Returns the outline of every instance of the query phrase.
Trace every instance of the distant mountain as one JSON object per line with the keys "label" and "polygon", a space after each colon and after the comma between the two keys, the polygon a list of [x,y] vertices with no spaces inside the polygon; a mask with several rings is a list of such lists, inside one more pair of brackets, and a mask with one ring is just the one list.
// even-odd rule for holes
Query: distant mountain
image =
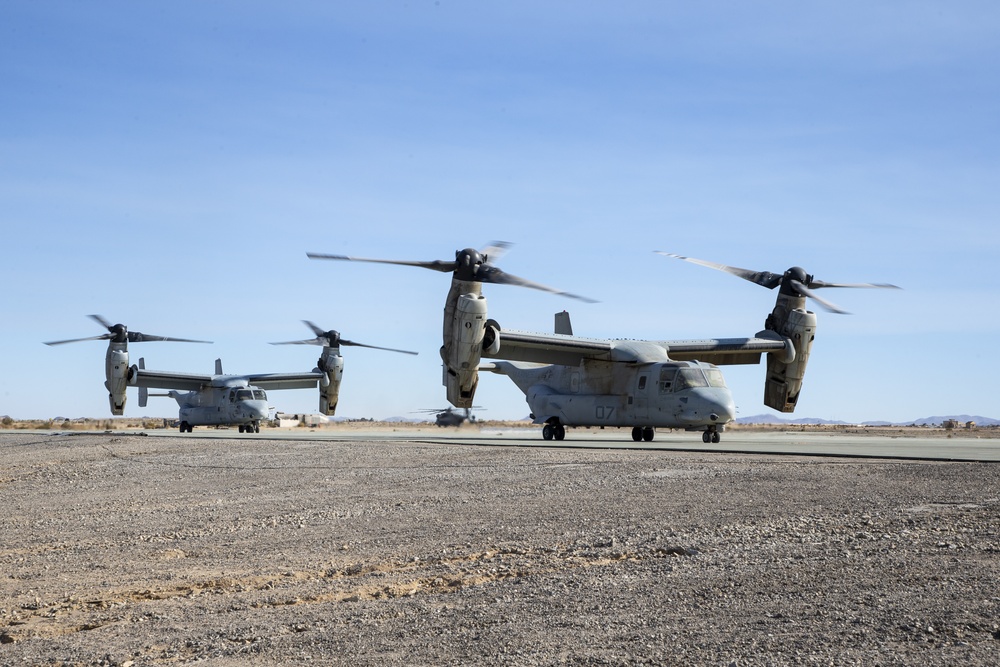
{"label": "distant mountain", "polygon": [[[965,415],[951,415],[949,416],[933,416],[915,420],[902,422],[874,421],[862,422],[862,426],[905,426],[912,425],[925,426],[940,425],[948,420],[954,420],[960,424],[968,422],[974,422],[979,426],[1000,426],[1000,420],[981,416]],[[850,422],[812,418],[787,419],[767,414],[757,415],[739,418],[734,421],[739,424],[776,424],[799,425],[850,425]]]}

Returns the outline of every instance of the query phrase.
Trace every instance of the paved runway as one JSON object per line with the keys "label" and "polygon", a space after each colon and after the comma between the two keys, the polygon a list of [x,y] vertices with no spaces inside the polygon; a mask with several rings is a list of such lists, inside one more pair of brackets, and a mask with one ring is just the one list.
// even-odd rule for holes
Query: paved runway
{"label": "paved runway", "polygon": [[902,430],[898,436],[853,434],[801,431],[727,431],[719,444],[703,444],[699,432],[657,431],[654,441],[637,443],[631,440],[631,429],[568,429],[565,441],[542,441],[539,429],[474,427],[431,429],[401,425],[397,427],[348,428],[342,427],[314,428],[267,429],[258,434],[239,434],[236,429],[196,428],[193,434],[184,434],[171,430],[144,430],[148,436],[179,438],[246,438],[284,440],[358,441],[381,441],[435,443],[458,446],[495,446],[684,451],[694,452],[772,454],[779,455],[885,458],[962,461],[1000,461],[1000,438],[963,436],[957,437],[921,437],[913,430]]}

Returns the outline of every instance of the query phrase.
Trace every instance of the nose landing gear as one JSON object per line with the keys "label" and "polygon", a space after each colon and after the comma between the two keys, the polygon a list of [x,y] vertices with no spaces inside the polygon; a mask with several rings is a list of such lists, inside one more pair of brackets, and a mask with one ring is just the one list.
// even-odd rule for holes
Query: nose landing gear
{"label": "nose landing gear", "polygon": [[709,426],[703,433],[702,439],[704,443],[719,443],[721,438],[720,434],[715,426]]}
{"label": "nose landing gear", "polygon": [[565,437],[565,427],[557,422],[555,423],[547,423],[543,426],[542,435],[543,439],[547,441],[554,439],[561,442]]}

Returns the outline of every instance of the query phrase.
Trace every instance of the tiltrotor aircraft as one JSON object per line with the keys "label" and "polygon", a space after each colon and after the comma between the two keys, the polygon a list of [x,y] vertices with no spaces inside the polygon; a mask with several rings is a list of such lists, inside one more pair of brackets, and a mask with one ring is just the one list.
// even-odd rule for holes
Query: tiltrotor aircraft
{"label": "tiltrotor aircraft", "polygon": [[470,248],[455,252],[455,260],[411,261],[372,259],[329,254],[306,253],[312,259],[371,262],[419,267],[454,274],[444,308],[443,345],[440,351],[443,362],[443,383],[446,388],[447,399],[454,407],[471,409],[478,381],[478,368],[485,346],[484,339],[493,324],[487,320],[487,302],[481,291],[483,283],[516,285],[554,293],[588,302],[592,300],[533,282],[504,272],[489,261],[498,259],[511,244],[496,241],[480,251]]}
{"label": "tiltrotor aircraft", "polygon": [[652,441],[656,427],[702,431],[703,442],[719,442],[720,434],[735,415],[735,404],[718,365],[759,363],[762,354],[767,353],[764,404],[784,413],[795,411],[816,330],[816,315],[804,307],[808,296],[833,313],[845,312],[815,295],[815,289],[833,287],[865,287],[896,288],[886,284],[843,284],[818,281],[796,266],[781,274],[751,271],[674,255],[668,255],[733,274],[767,288],[780,287],[774,307],[762,331],[748,338],[658,341],[597,339],[573,336],[568,313],[556,314],[555,335],[504,330],[497,325],[488,329],[483,342],[483,357],[499,360],[481,365],[481,369],[508,376],[524,393],[535,423],[543,424],[543,439],[563,440],[566,426],[632,426],[632,440]]}
{"label": "tiltrotor aircraft", "polygon": [[467,422],[472,423],[476,423],[476,417],[471,414],[471,408],[467,408],[460,412],[450,407],[439,409],[427,409],[419,412],[431,413],[435,414],[435,425],[441,427],[460,426]]}
{"label": "tiltrotor aircraft", "polygon": [[[319,409],[325,415],[335,414],[344,367],[339,346],[359,346],[415,354],[409,351],[380,348],[343,339],[337,331],[323,331],[310,322],[306,322],[317,338],[286,343],[321,345],[324,349],[313,371],[297,373],[265,373],[238,375],[223,375],[221,360],[216,360],[215,374],[196,374],[146,369],[144,359],[140,359],[138,365],[128,366],[128,342],[165,341],[208,342],[148,335],[130,331],[122,324],[111,325],[98,315],[90,316],[109,329],[109,333],[95,337],[48,342],[53,345],[86,340],[106,339],[110,341],[107,356],[106,371],[112,414],[123,415],[128,385],[139,387],[139,407],[146,407],[149,396],[168,396],[178,401],[180,432],[191,432],[195,425],[238,425],[241,432],[259,432],[260,420],[268,418],[269,410],[265,390],[298,389],[319,387]],[[150,388],[171,390],[165,394],[149,393]]]}
{"label": "tiltrotor aircraft", "polygon": [[[304,373],[279,373],[232,375],[223,374],[221,358],[216,360],[214,374],[195,374],[167,371],[157,371],[144,369],[144,359],[140,359],[139,364],[131,369],[131,383],[139,387],[139,407],[146,407],[148,396],[168,396],[176,400],[179,407],[179,431],[191,433],[196,425],[237,425],[240,433],[254,433],[260,431],[260,422],[269,418],[266,390],[313,388],[322,382],[325,374],[317,370]],[[149,388],[170,389],[166,394],[153,394],[148,392]]]}

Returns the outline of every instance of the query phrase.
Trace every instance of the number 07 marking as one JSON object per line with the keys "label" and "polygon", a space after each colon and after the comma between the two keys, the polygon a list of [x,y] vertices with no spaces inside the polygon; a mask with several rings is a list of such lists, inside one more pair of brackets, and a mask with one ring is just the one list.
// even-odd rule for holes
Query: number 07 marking
{"label": "number 07 marking", "polygon": [[614,406],[601,406],[599,405],[595,407],[595,417],[600,420],[607,420],[611,419],[613,415],[615,410]]}

